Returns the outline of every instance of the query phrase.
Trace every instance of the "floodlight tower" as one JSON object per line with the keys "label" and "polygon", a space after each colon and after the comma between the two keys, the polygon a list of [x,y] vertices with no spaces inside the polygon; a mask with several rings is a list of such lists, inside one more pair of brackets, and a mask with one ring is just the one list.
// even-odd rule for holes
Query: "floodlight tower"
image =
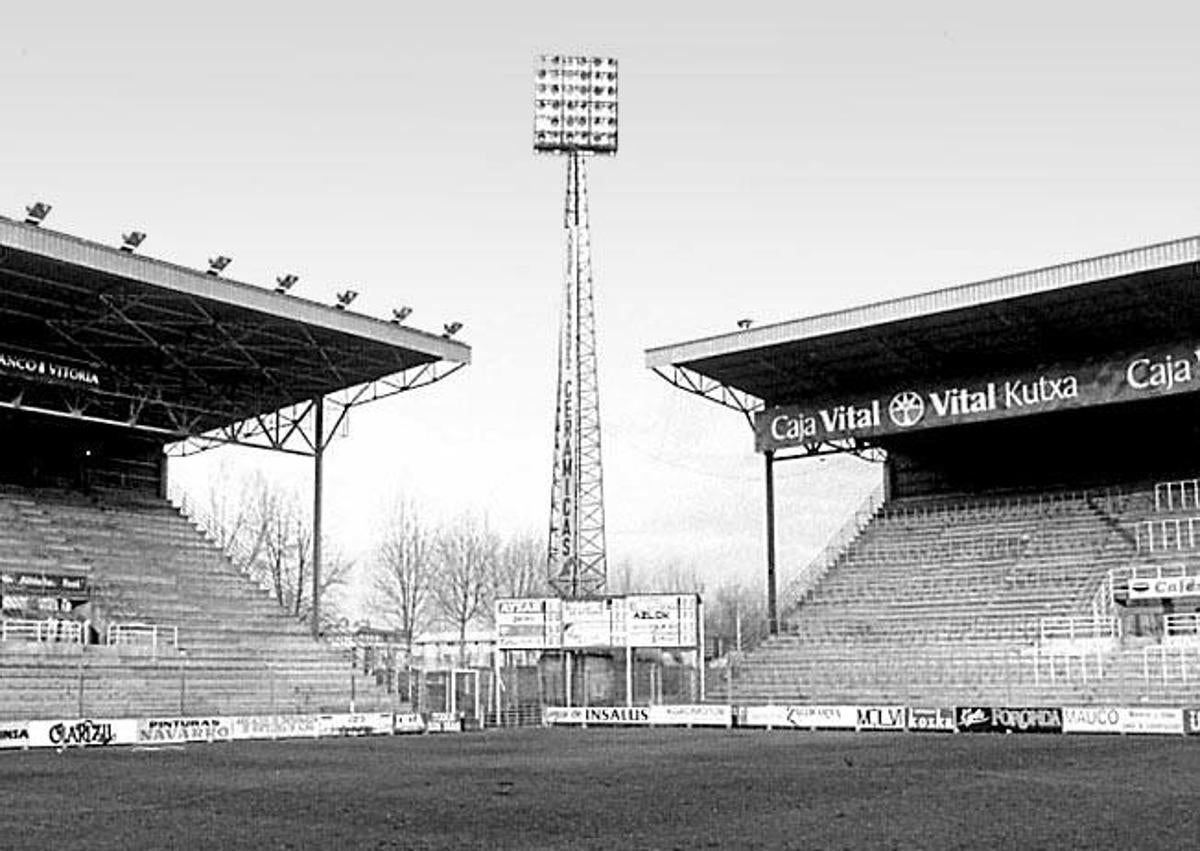
{"label": "floodlight tower", "polygon": [[538,57],[535,68],[534,151],[565,156],[567,168],[565,216],[567,251],[564,297],[560,326],[556,416],[547,571],[550,587],[562,598],[588,597],[604,592],[607,580],[595,326],[585,162],[592,155],[615,155],[617,148],[617,62],[610,58],[550,55]]}

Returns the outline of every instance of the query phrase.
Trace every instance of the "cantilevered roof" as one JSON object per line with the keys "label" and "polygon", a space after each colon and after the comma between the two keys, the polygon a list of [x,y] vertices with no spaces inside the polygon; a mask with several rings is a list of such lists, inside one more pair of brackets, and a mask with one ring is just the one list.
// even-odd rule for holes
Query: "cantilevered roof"
{"label": "cantilevered roof", "polygon": [[462,342],[158,260],[0,217],[0,406],[71,415],[181,436],[207,432],[351,388],[370,387],[354,398],[376,398],[389,392],[370,385],[415,370],[462,366],[470,361],[470,348]]}
{"label": "cantilevered roof", "polygon": [[768,405],[801,401],[876,386],[889,386],[918,378],[964,376],[995,367],[998,363],[1036,365],[1106,350],[1118,342],[1128,345],[1200,334],[1200,235],[906,297],[647,350],[647,366],[663,374],[679,369]]}

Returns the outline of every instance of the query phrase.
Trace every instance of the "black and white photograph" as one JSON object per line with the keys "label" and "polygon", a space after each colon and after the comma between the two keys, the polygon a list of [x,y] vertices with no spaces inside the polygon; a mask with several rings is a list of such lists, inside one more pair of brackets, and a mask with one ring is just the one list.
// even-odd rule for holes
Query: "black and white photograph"
{"label": "black and white photograph", "polygon": [[500,3],[64,2],[13,4],[0,18],[0,849],[1181,849],[1200,834],[1200,6],[1168,0],[1141,3],[1007,2]]}

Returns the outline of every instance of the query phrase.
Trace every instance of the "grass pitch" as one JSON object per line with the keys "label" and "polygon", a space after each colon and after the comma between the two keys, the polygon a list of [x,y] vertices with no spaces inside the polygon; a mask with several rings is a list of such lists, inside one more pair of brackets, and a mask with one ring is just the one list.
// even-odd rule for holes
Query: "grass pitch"
{"label": "grass pitch", "polygon": [[0,753],[0,846],[16,848],[490,848],[692,849],[697,848],[1192,848],[1200,835],[1200,739],[989,735],[850,734],[722,730],[554,729],[429,736],[199,745],[159,750],[110,749]]}

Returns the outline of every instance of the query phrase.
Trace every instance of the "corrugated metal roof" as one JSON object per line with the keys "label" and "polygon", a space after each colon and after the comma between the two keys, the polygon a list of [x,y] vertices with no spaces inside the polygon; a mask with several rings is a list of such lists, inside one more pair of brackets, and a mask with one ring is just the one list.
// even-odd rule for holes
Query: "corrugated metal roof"
{"label": "corrugated metal roof", "polygon": [[470,363],[470,349],[466,344],[426,332],[333,307],[295,296],[280,294],[271,290],[148,257],[121,251],[115,248],[51,230],[22,223],[0,216],[0,247],[23,251],[117,277],[130,279],[183,294],[261,313],[416,351],[455,363]]}
{"label": "corrugated metal roof", "polygon": [[1200,235],[1034,270],[775,324],[674,344],[651,348],[646,351],[646,365],[653,369],[687,364],[704,359],[820,337],[918,317],[993,303],[1024,296],[1200,261]]}

